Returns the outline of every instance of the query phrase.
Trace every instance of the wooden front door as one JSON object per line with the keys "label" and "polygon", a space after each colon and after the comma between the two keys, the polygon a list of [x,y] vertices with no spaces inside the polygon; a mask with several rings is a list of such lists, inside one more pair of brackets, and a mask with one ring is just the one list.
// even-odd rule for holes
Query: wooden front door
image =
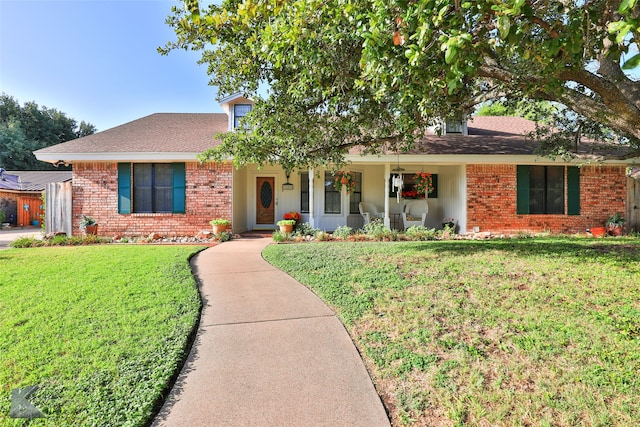
{"label": "wooden front door", "polygon": [[274,181],[274,177],[256,177],[256,224],[261,225],[273,225],[275,222],[275,202]]}

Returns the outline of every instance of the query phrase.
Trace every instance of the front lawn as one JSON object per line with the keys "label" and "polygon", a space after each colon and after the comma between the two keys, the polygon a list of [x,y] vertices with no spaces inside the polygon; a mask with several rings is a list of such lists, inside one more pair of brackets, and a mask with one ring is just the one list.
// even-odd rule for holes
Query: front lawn
{"label": "front lawn", "polygon": [[21,421],[9,417],[11,390],[34,385],[40,386],[31,400],[47,417],[32,421],[30,425],[60,426],[64,425],[125,426],[145,425],[184,356],[188,337],[192,332],[199,316],[200,298],[187,260],[202,247],[188,246],[151,246],[105,245],[95,246],[0,250],[0,426],[24,425]]}
{"label": "front lawn", "polygon": [[265,258],[311,288],[339,313],[362,354],[395,425],[464,426],[628,426],[640,424],[640,241],[634,239],[545,238],[531,239],[381,243],[318,243],[271,245],[264,250]]}

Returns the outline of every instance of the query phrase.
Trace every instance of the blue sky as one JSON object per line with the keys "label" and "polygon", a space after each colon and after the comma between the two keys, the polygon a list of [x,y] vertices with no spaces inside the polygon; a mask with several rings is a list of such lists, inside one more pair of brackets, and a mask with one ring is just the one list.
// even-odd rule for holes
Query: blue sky
{"label": "blue sky", "polygon": [[166,56],[159,55],[156,48],[176,39],[172,28],[165,24],[165,19],[176,2],[172,0],[0,0],[0,91],[12,96],[22,104],[32,100],[40,105],[59,110],[78,122],[82,120],[92,123],[101,131],[156,112],[222,112],[216,100],[217,88],[208,85],[207,67],[196,64],[201,54],[195,52],[175,51]]}

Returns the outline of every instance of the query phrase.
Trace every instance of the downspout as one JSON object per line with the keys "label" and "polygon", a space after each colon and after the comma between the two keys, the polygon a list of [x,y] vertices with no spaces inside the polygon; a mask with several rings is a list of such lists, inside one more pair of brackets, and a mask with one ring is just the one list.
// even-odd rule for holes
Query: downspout
{"label": "downspout", "polygon": [[390,229],[389,203],[389,187],[388,183],[390,178],[390,164],[385,162],[384,183],[383,181],[384,189],[384,226]]}
{"label": "downspout", "polygon": [[309,185],[309,222],[311,226],[315,228],[315,210],[314,205],[315,207],[314,198],[314,176],[315,172],[313,167],[310,166],[308,175]]}

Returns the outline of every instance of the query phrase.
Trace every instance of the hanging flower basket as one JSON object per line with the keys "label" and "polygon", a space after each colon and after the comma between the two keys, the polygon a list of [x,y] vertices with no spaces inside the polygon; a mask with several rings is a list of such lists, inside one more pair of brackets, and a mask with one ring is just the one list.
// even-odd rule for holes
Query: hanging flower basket
{"label": "hanging flower basket", "polygon": [[341,191],[344,186],[348,194],[355,190],[356,186],[355,173],[349,171],[339,170],[335,175],[334,187],[337,191]]}
{"label": "hanging flower basket", "polygon": [[432,174],[427,172],[419,172],[413,176],[414,182],[414,189],[418,195],[425,195],[429,194],[434,190],[433,183]]}

